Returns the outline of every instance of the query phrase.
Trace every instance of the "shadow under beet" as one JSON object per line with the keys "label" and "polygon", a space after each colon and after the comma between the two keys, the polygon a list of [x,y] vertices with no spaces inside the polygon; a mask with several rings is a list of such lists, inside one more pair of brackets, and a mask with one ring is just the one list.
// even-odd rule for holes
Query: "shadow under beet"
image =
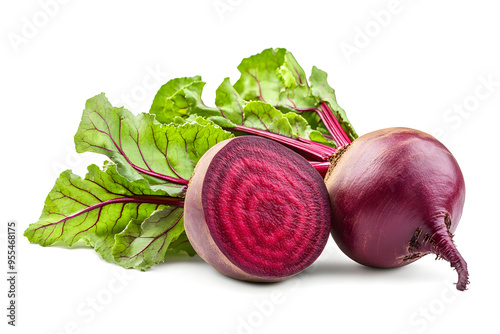
{"label": "shadow under beet", "polygon": [[361,265],[353,261],[349,262],[319,261],[305,271],[307,279],[320,279],[331,278],[332,282],[343,283],[347,280],[351,282],[376,281],[387,281],[391,283],[418,282],[441,282],[443,278],[440,272],[433,270],[432,266],[441,266],[447,264],[443,261],[436,261],[436,263],[431,263],[434,261],[428,261],[422,262],[421,261],[397,268],[378,268]]}

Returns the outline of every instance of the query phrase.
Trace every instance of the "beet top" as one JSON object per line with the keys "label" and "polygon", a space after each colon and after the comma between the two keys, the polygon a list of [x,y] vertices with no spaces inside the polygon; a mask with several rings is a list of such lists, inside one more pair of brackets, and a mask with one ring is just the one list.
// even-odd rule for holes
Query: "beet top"
{"label": "beet top", "polygon": [[306,268],[315,261],[325,247],[330,231],[331,211],[328,193],[322,178],[306,160],[291,150],[270,140],[251,136],[244,136],[226,140],[212,147],[199,161],[190,181],[185,200],[185,228],[191,244],[201,257],[222,273],[234,278],[253,281],[279,281],[294,275]]}
{"label": "beet top", "polygon": [[332,164],[325,181],[331,198],[332,208],[332,235],[342,251],[354,260],[368,266],[387,268],[403,266],[412,262],[427,254],[433,253],[450,262],[459,274],[457,289],[465,290],[468,283],[467,265],[453,243],[452,238],[461,217],[465,196],[465,187],[463,175],[454,157],[438,140],[427,134],[416,130],[404,128],[392,128],[373,132],[362,136],[339,151],[333,159]]}

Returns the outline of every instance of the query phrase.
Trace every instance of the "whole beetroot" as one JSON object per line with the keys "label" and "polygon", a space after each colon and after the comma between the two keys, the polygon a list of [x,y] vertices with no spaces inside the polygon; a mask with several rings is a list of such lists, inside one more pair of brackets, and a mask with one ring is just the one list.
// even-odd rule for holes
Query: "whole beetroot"
{"label": "whole beetroot", "polygon": [[458,282],[456,286],[458,290],[465,290],[468,283],[467,265],[453,243],[453,235],[461,217],[465,196],[465,187],[463,175],[455,159],[445,146],[433,137],[423,132],[406,128],[389,128],[365,134],[341,149],[334,156],[325,180],[332,204],[332,235],[342,251],[355,261],[368,266],[386,268],[399,267],[411,263],[425,255],[432,253],[448,261],[458,271]]}

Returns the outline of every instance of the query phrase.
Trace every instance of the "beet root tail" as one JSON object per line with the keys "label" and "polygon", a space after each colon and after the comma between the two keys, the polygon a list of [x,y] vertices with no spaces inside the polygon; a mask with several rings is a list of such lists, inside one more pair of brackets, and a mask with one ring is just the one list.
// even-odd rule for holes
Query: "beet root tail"
{"label": "beet root tail", "polygon": [[456,288],[461,291],[466,290],[469,283],[469,275],[466,262],[461,255],[457,249],[452,239],[453,235],[449,232],[448,228],[443,227],[438,230],[434,236],[436,249],[435,253],[440,257],[450,262],[451,267],[457,271],[458,275],[458,280],[456,284]]}

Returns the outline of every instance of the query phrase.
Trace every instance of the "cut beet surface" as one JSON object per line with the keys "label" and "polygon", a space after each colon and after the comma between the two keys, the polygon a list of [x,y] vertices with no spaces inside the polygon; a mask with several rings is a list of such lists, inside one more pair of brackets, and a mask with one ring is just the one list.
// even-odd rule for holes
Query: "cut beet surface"
{"label": "cut beet surface", "polygon": [[331,212],[329,196],[323,180],[318,172],[303,158],[291,150],[271,140],[250,136],[243,136],[224,141],[211,148],[198,162],[188,187],[185,203],[185,227],[189,240],[199,255],[219,271],[228,276],[243,280],[269,282],[282,280],[294,275],[305,269],[315,261],[325,247],[330,232]]}

